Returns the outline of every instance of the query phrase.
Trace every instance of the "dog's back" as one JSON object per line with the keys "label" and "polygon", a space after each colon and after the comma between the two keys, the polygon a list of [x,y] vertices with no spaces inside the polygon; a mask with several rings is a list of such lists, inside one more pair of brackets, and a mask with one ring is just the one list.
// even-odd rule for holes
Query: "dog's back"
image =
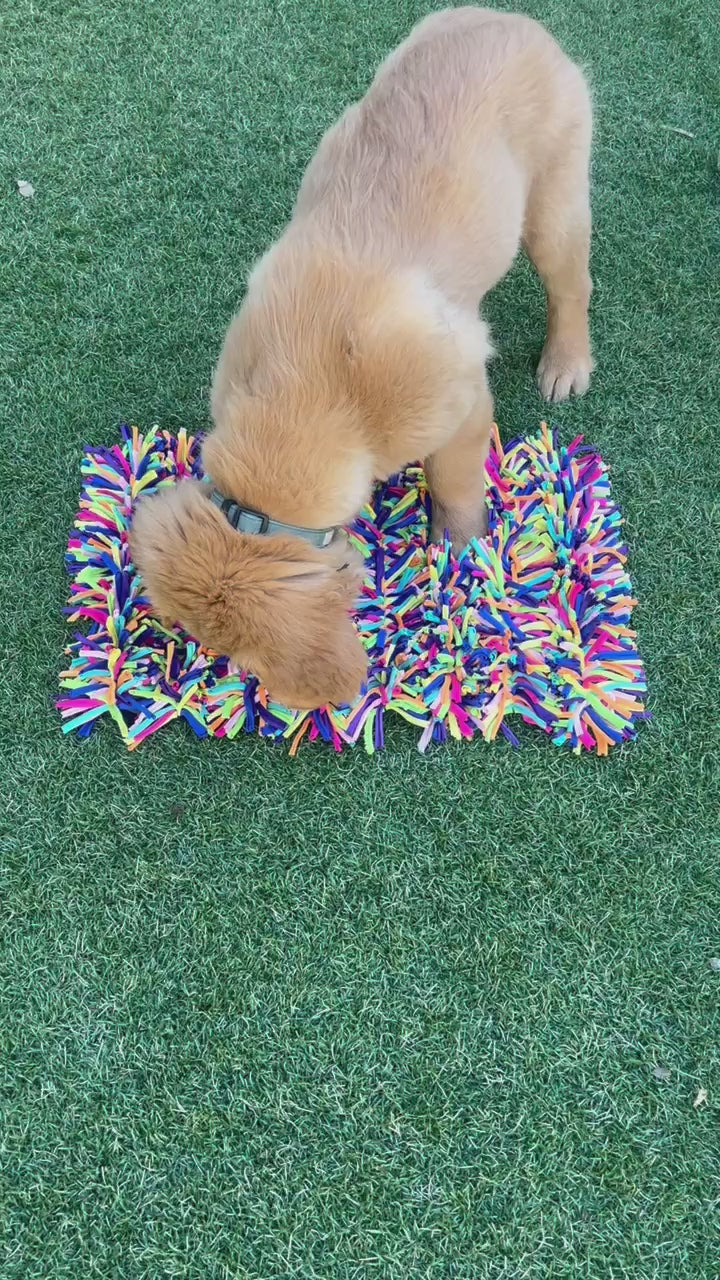
{"label": "dog's back", "polygon": [[381,66],[365,98],[351,107],[325,136],[303,179],[294,214],[299,227],[310,224],[356,254],[385,255],[393,267],[421,259],[451,298],[475,304],[505,273],[517,249],[528,192],[535,176],[576,130],[590,130],[590,110],[584,78],[544,28],[528,17],[469,7],[437,13],[423,20]]}

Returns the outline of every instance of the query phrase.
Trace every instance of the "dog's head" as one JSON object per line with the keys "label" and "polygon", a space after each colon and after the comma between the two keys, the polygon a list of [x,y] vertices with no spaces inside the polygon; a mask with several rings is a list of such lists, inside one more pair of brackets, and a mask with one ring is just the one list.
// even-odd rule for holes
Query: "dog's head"
{"label": "dog's head", "polygon": [[351,702],[358,694],[367,670],[366,657],[349,615],[361,581],[360,562],[341,537],[322,551],[295,537],[250,535],[237,532],[210,500],[203,483],[187,479],[137,503],[130,539],[132,557],[143,578],[154,611],[167,623],[178,622],[205,646],[232,659],[240,667],[256,674],[276,701],[298,709]]}

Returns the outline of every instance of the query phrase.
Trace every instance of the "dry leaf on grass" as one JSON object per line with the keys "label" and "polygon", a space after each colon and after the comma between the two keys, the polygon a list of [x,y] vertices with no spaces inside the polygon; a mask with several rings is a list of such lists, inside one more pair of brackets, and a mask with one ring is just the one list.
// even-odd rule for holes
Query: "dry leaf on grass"
{"label": "dry leaf on grass", "polygon": [[720,972],[720,957],[714,957],[709,959],[709,966],[713,972]]}
{"label": "dry leaf on grass", "polygon": [[33,185],[25,180],[17,180],[16,185],[17,185],[17,189],[20,195],[25,198],[32,198],[35,193]]}
{"label": "dry leaf on grass", "polygon": [[694,1100],[693,1105],[696,1109],[706,1103],[708,1099],[708,1095],[706,1090],[704,1087],[700,1087]]}
{"label": "dry leaf on grass", "polygon": [[669,1068],[665,1066],[656,1064],[653,1069],[653,1076],[657,1081],[666,1082],[670,1080],[671,1076],[671,1072]]}

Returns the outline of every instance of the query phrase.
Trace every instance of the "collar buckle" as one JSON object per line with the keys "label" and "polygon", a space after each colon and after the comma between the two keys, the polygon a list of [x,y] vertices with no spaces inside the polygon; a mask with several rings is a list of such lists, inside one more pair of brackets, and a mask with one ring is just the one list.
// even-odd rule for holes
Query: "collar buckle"
{"label": "collar buckle", "polygon": [[228,504],[227,517],[235,529],[241,532],[250,532],[262,535],[267,534],[270,524],[270,518],[265,514],[245,505],[241,505],[231,500],[226,500]]}

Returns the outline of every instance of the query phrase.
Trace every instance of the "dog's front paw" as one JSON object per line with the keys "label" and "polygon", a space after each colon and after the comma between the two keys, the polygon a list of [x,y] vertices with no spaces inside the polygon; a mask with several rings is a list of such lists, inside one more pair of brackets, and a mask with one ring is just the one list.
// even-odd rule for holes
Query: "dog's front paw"
{"label": "dog's front paw", "polygon": [[486,507],[483,502],[481,509],[469,517],[467,513],[453,513],[440,504],[433,503],[433,511],[430,534],[431,542],[436,543],[442,542],[447,531],[455,555],[459,556],[462,551],[473,538],[483,538],[487,533],[488,523]]}
{"label": "dog's front paw", "polygon": [[537,382],[541,395],[547,400],[555,402],[567,399],[571,394],[582,396],[587,390],[594,365],[588,348],[574,350],[567,345],[547,344],[542,353],[537,372]]}

